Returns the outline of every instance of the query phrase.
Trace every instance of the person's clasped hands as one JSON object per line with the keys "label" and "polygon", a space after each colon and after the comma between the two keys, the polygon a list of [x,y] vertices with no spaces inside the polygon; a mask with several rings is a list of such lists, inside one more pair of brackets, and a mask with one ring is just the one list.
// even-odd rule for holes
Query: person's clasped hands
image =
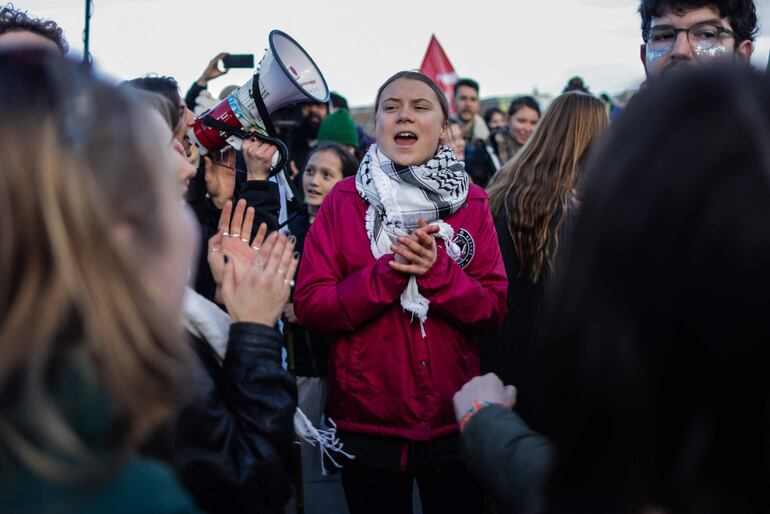
{"label": "person's clasped hands", "polygon": [[255,209],[246,207],[246,202],[242,200],[236,204],[234,211],[231,200],[225,203],[220,217],[219,230],[208,242],[208,260],[217,288],[216,299],[225,305],[234,322],[250,322],[273,326],[279,318],[288,299],[300,256],[294,249],[296,241],[293,236],[288,237],[276,231],[266,237],[267,227],[263,222],[251,240]]}
{"label": "person's clasped hands", "polygon": [[420,227],[416,229],[408,236],[400,236],[398,239],[399,245],[390,245],[396,257],[389,263],[392,268],[401,272],[420,276],[426,273],[437,260],[437,245],[433,235],[439,232],[440,228],[435,225],[428,225],[423,218],[419,222]]}

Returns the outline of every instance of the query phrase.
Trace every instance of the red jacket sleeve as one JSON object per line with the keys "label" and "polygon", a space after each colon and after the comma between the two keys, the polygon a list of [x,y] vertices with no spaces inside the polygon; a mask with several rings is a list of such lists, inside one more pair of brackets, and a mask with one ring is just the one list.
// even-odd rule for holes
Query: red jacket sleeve
{"label": "red jacket sleeve", "polygon": [[482,219],[477,237],[475,253],[469,265],[464,269],[448,256],[442,244],[437,245],[438,256],[436,261],[426,274],[417,280],[421,293],[430,300],[429,318],[433,315],[440,315],[464,330],[482,335],[493,332],[499,327],[505,316],[507,309],[506,301],[508,282],[492,217],[486,202],[482,202],[479,215]]}
{"label": "red jacket sleeve", "polygon": [[306,237],[294,298],[295,311],[300,325],[312,331],[326,332],[339,331],[352,331],[399,300],[401,294],[406,287],[408,276],[395,271],[388,264],[394,255],[384,256],[348,276],[343,277],[339,249],[344,245],[344,241],[337,241],[338,225],[353,221],[336,219],[334,206],[339,194],[332,191],[321,206],[318,215]]}

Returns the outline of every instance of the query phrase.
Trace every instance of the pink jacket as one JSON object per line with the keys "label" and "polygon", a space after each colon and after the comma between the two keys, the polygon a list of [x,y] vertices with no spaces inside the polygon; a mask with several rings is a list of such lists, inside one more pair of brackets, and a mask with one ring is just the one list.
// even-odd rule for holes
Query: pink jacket
{"label": "pink jacket", "polygon": [[507,279],[485,191],[471,184],[466,204],[446,220],[455,230],[455,240],[464,252],[458,263],[450,258],[439,239],[437,261],[427,273],[417,280],[421,294],[431,301],[423,339],[419,322],[401,308],[399,298],[408,281],[408,275],[392,270],[388,264],[393,254],[374,260],[364,223],[367,206],[356,191],[354,176],[339,182],[326,198],[307,236],[294,298],[295,310],[300,324],[312,331],[336,333],[330,350],[329,391],[329,413],[340,429],[367,434],[395,436],[413,440],[429,440],[458,430],[452,406],[452,396],[466,382],[479,374],[477,335],[492,332],[501,324],[506,312]]}

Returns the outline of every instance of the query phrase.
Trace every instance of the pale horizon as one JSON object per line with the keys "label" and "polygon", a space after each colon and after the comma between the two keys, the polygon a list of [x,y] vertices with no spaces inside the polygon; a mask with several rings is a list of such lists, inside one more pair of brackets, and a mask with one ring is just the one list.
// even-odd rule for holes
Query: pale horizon
{"label": "pale horizon", "polygon": [[[305,48],[321,69],[331,89],[345,96],[352,107],[372,105],[378,85],[395,71],[419,68],[432,34],[436,35],[460,77],[471,77],[480,83],[482,98],[528,93],[559,94],[570,77],[580,75],[593,93],[616,94],[636,87],[645,78],[638,53],[641,40],[637,1],[607,0],[555,0],[494,2],[487,0],[472,2],[473,10],[443,2],[411,2],[396,0],[377,6],[349,0],[334,0],[320,4],[306,0],[287,0],[266,11],[254,3],[241,0],[227,2],[226,7],[202,0],[94,0],[90,47],[95,64],[102,72],[120,81],[150,74],[174,76],[183,92],[196,80],[210,59],[220,51],[254,54],[257,62],[265,51],[269,31],[278,28],[290,34]],[[85,1],[33,0],[14,4],[33,15],[55,20],[64,30],[73,56],[82,56]],[[760,29],[752,61],[759,67],[767,66],[770,49],[770,0],[757,0]],[[209,89],[216,96],[226,85],[246,83],[253,70],[235,70],[211,82]]]}

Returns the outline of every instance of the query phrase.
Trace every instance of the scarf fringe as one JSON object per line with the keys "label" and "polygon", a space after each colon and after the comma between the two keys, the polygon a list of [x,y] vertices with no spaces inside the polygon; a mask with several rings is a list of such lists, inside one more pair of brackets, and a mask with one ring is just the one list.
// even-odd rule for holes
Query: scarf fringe
{"label": "scarf fringe", "polygon": [[[195,335],[205,340],[215,352],[219,365],[222,365],[226,354],[231,318],[217,306],[188,287],[185,294],[184,311],[184,324],[186,329]],[[331,429],[317,429],[298,406],[294,415],[294,425],[295,433],[313,446],[320,445],[322,456],[321,462],[322,474],[328,475],[322,455],[326,455],[335,466],[342,467],[333,457],[331,453],[339,453],[351,459],[356,457],[344,451],[341,441],[336,437],[336,426],[330,418],[329,422],[333,425]]]}
{"label": "scarf fringe", "polygon": [[318,445],[321,456],[322,475],[326,477],[329,473],[324,464],[324,455],[338,468],[344,467],[334,459],[333,453],[338,453],[350,459],[355,459],[355,456],[343,450],[343,444],[336,435],[336,425],[330,417],[328,422],[333,426],[328,429],[319,429],[314,426],[301,409],[297,408],[294,418],[294,423],[295,431],[300,437],[314,447]]}

